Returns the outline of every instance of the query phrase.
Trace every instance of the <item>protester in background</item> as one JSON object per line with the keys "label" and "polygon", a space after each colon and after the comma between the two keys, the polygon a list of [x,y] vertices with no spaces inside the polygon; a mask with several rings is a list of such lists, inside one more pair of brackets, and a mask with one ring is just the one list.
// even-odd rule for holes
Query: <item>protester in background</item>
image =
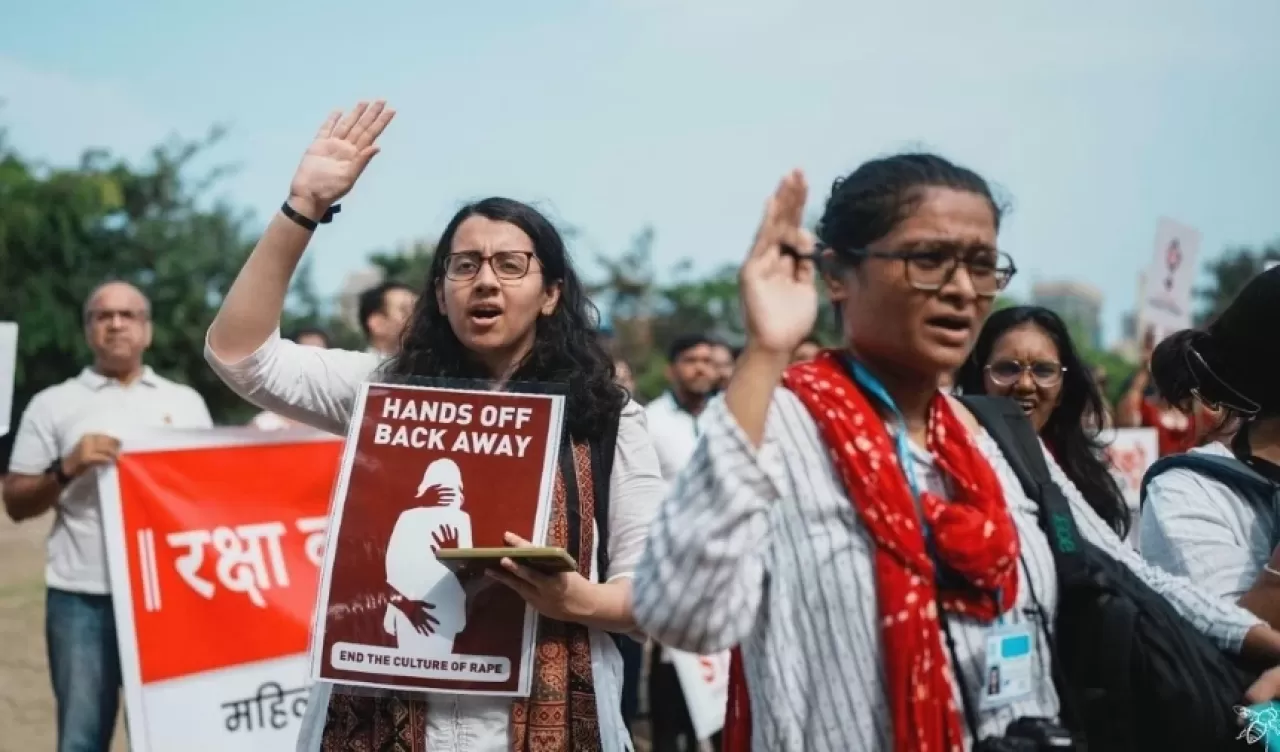
{"label": "protester in background", "polygon": [[56,511],[47,543],[46,641],[56,707],[58,752],[100,752],[110,748],[118,711],[121,674],[95,471],[115,460],[121,448],[120,437],[138,428],[208,428],[213,425],[204,400],[191,388],[162,378],[143,363],[153,337],[150,304],[141,291],[127,282],[113,281],[97,287],[85,302],[83,316],[85,337],[95,359],[78,375],[38,393],[27,406],[15,437],[2,497],[8,514],[16,522],[41,516],[51,508]]}
{"label": "protester in background", "polygon": [[815,339],[811,337],[804,340],[795,350],[792,355],[792,363],[807,362],[813,360],[823,350],[822,345]]}
{"label": "protester in background", "polygon": [[[403,749],[409,752],[502,752],[542,749],[623,751],[631,743],[621,715],[622,659],[609,633],[633,633],[629,582],[663,486],[642,412],[615,383],[611,360],[596,337],[597,313],[569,261],[560,232],[534,208],[509,199],[491,198],[462,207],[445,228],[397,357],[386,361],[377,354],[302,347],[279,337],[278,326],[290,279],[314,231],[379,150],[373,143],[393,116],[381,101],[329,117],[307,150],[292,181],[287,202],[273,218],[227,294],[209,331],[205,358],[231,388],[259,406],[333,433],[344,434],[361,384],[372,378],[433,377],[557,383],[566,386],[565,434],[577,459],[577,473],[560,476],[559,489],[576,486],[576,499],[594,497],[588,447],[608,444],[606,433],[617,431],[606,524],[583,525],[584,535],[607,540],[609,571],[596,571],[597,556],[578,557],[591,571],[544,576],[508,561],[495,574],[558,628],[539,627],[532,695],[519,699],[447,694],[340,695],[324,682],[312,688],[298,749]],[[590,510],[567,510],[569,492],[556,493],[556,515],[578,514],[583,520],[595,520]],[[571,547],[562,531],[553,532],[546,545]],[[529,543],[508,534],[507,545],[525,546]]]}
{"label": "protester in background", "polygon": [[398,353],[405,328],[411,317],[417,300],[417,293],[407,284],[394,281],[386,281],[362,293],[358,302],[358,314],[361,327],[369,346],[369,352],[388,358]]}
{"label": "protester in background", "polygon": [[[1280,341],[1274,331],[1280,319],[1280,267],[1255,276],[1214,323],[1203,330],[1184,330],[1162,341],[1153,353],[1151,371],[1157,387],[1171,401],[1189,412],[1198,401],[1216,408],[1220,421],[1242,424],[1229,444],[1211,442],[1163,472],[1155,472],[1147,487],[1139,529],[1141,551],[1148,560],[1169,572],[1189,577],[1228,602],[1238,602],[1276,627],[1280,624],[1280,514],[1274,502],[1274,484],[1280,483]],[[1257,483],[1211,475],[1187,460],[1197,456],[1232,460],[1261,477]]]}
{"label": "protester in background", "polygon": [[692,454],[698,436],[697,419],[710,397],[716,392],[721,374],[715,360],[715,353],[719,343],[705,334],[686,334],[676,338],[668,348],[667,391],[645,407],[649,432],[658,455],[663,477],[669,482],[680,472]]}
{"label": "protester in background", "polygon": [[990,394],[1010,397],[1020,405],[1065,474],[1098,515],[1122,539],[1126,538],[1132,523],[1132,513],[1104,458],[1104,448],[1098,437],[1098,428],[1104,420],[1105,408],[1090,371],[1079,356],[1065,324],[1052,310],[1036,306],[1018,306],[995,311],[987,320],[970,355],[957,374],[957,390],[963,394]]}
{"label": "protester in background", "polygon": [[1148,331],[1144,338],[1141,364],[1116,406],[1115,425],[1122,428],[1148,427],[1156,429],[1158,438],[1158,452],[1161,457],[1184,452],[1202,443],[1214,427],[1212,416],[1205,411],[1203,405],[1190,406],[1191,412],[1185,412],[1162,396],[1151,380],[1150,367],[1155,340],[1153,332]]}
{"label": "protester in background", "polygon": [[[262,411],[251,420],[251,426],[260,430],[283,430],[298,427],[302,424],[269,411]],[[316,347],[326,349],[330,347],[330,341],[327,333],[317,328],[302,328],[289,337],[290,340],[302,346]]]}
{"label": "protester in background", "polygon": [[733,374],[736,359],[736,355],[732,347],[723,342],[715,341],[712,345],[712,360],[717,375],[715,387],[717,391],[722,390],[726,387]]}
{"label": "protester in background", "polygon": [[[1058,577],[1037,510],[999,448],[963,407],[937,390],[940,375],[961,366],[995,297],[1015,271],[1009,258],[995,249],[1001,211],[982,177],[930,154],[906,154],[868,162],[835,183],[818,228],[827,294],[841,310],[844,351],[788,368],[793,350],[813,328],[818,307],[812,239],[802,228],[806,188],[799,172],[786,176],[767,205],[763,222],[739,276],[749,343],[725,398],[713,400],[701,417],[702,440],[655,520],[633,587],[638,623],[663,644],[703,654],[741,645],[725,733],[727,749],[909,751],[968,749],[975,738],[1002,737],[1016,718],[1057,719],[1059,704],[1042,630],[1057,615]],[[1275,654],[1280,636],[1256,618],[1148,565],[1102,521],[1047,452],[1045,458],[1085,539],[1139,575],[1224,650]],[[1034,649],[1028,687],[974,707],[987,686],[988,642],[998,615],[1015,613]],[[1250,701],[1272,698],[1280,685],[1280,672],[1270,672],[1251,690]],[[940,590],[934,556],[948,567]],[[745,693],[749,691],[750,727],[742,724]],[[917,497],[930,531],[927,548]]]}
{"label": "protester in background", "polygon": [[[650,435],[658,454],[663,480],[672,483],[691,457],[699,437],[698,417],[717,388],[722,374],[716,362],[716,352],[728,349],[709,336],[701,333],[678,336],[668,349],[668,391],[645,407]],[[660,644],[651,643],[648,690],[653,752],[679,752],[696,748],[698,741],[674,664]]]}

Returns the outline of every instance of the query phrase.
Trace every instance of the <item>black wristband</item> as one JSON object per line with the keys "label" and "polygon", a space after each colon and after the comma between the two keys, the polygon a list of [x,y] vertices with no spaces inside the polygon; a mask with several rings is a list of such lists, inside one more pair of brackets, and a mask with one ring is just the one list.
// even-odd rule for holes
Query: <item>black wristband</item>
{"label": "black wristband", "polygon": [[336,204],[328,208],[322,217],[317,221],[307,217],[301,214],[292,208],[286,200],[281,207],[281,212],[289,219],[300,226],[309,231],[313,231],[318,228],[318,224],[326,224],[331,222],[334,215],[340,211],[340,204]]}
{"label": "black wristband", "polygon": [[56,480],[60,486],[65,487],[71,482],[72,478],[63,470],[61,457],[51,464],[46,472],[53,474]]}

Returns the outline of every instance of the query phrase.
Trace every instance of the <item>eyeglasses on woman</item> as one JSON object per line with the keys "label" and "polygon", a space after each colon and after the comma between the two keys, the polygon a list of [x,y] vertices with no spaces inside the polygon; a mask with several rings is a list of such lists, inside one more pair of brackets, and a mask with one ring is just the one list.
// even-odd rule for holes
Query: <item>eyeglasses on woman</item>
{"label": "eyeglasses on woman", "polygon": [[519,251],[505,250],[495,252],[488,256],[479,251],[461,251],[448,254],[445,260],[445,273],[449,279],[457,281],[466,281],[476,278],[484,264],[488,263],[499,280],[514,281],[524,278],[529,272],[534,253],[529,251]]}
{"label": "eyeglasses on woman", "polygon": [[1023,363],[1016,360],[1009,359],[996,361],[986,366],[985,370],[993,383],[1003,387],[1010,387],[1017,383],[1025,373],[1030,373],[1033,383],[1042,388],[1052,388],[1061,383],[1067,369],[1059,363],[1051,361],[1038,361],[1031,363]]}

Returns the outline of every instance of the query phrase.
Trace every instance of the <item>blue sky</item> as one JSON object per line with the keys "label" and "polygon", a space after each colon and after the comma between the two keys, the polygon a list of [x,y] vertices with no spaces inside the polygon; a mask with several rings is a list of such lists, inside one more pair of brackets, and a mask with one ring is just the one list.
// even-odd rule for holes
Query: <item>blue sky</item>
{"label": "blue sky", "polygon": [[241,166],[221,191],[265,219],[283,197],[298,157],[327,110],[367,97],[385,97],[400,111],[379,156],[311,250],[320,285],[329,291],[372,250],[436,234],[463,200],[496,193],[531,201],[586,232],[574,251],[589,273],[593,254],[621,250],[644,223],[656,226],[659,270],[688,257],[702,270],[736,261],[745,252],[765,197],[783,171],[797,165],[809,174],[815,213],[832,179],[870,157],[910,147],[927,147],[975,168],[1001,187],[1014,205],[1001,239],[1022,270],[1012,290],[1023,294],[1034,279],[1079,279],[1104,290],[1109,334],[1135,298],[1136,274],[1149,261],[1158,216],[1172,216],[1204,233],[1203,254],[1280,237],[1280,69],[1273,46],[1280,31],[1280,3],[1274,0],[1029,3],[647,0],[458,3],[386,2],[69,2],[14,2],[0,28],[0,118],[15,145],[30,155],[67,162],[91,144],[136,157],[169,135],[199,136],[218,121],[232,130],[211,158]]}

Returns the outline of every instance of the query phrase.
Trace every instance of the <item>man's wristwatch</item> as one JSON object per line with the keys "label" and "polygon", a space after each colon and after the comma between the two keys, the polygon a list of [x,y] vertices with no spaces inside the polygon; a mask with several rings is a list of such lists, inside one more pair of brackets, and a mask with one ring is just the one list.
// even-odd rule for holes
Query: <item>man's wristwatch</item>
{"label": "man's wristwatch", "polygon": [[72,481],[72,477],[67,474],[63,468],[61,458],[57,458],[45,472],[53,475],[60,486],[65,487]]}

